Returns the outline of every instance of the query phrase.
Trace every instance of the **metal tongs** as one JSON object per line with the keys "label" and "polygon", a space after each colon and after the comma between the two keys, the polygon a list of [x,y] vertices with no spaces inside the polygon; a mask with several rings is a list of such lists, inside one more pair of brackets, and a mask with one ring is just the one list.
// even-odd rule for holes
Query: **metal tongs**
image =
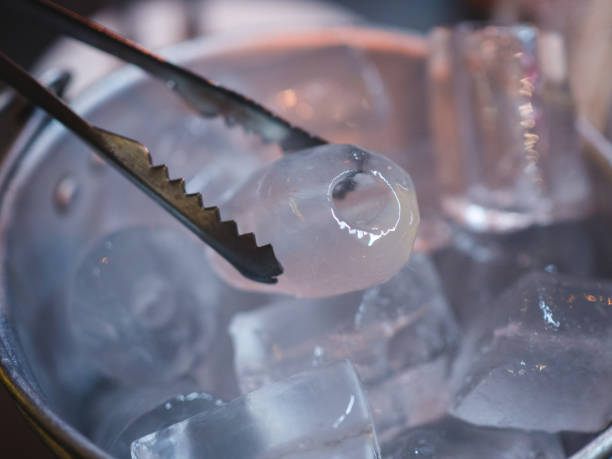
{"label": "metal tongs", "polygon": [[[39,83],[24,70],[0,52],[0,77],[24,96],[42,108],[96,150],[128,178],[240,271],[246,277],[263,283],[274,283],[283,270],[270,245],[257,246],[253,233],[239,234],[235,221],[221,221],[218,207],[204,207],[201,194],[186,194],[183,179],[170,180],[166,165],[154,165],[146,147],[135,141],[91,125],[75,113],[60,99]],[[228,125],[238,124],[246,131],[260,135],[264,141],[278,143],[285,153],[328,143],[326,141],[292,125],[263,107],[239,94],[219,86],[181,67],[177,66],[96,24],[46,0],[14,0],[10,6],[24,10],[33,18],[52,26],[59,31],[137,66],[164,82],[204,117],[222,116]]]}

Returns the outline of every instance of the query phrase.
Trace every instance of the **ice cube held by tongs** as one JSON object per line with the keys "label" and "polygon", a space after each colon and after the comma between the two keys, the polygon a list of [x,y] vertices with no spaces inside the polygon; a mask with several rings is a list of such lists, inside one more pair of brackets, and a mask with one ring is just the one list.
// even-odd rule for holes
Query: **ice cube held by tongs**
{"label": "ice cube held by tongs", "polygon": [[[221,221],[217,207],[204,207],[201,194],[186,194],[183,179],[170,179],[165,165],[154,165],[146,147],[138,142],[91,125],[11,60],[0,52],[0,78],[47,112],[87,143],[122,172],[125,176],[157,202],[230,263],[246,277],[264,283],[274,283],[283,270],[270,245],[258,246],[253,233],[239,234],[235,221]],[[184,68],[177,66],[96,24],[46,0],[23,0],[19,2],[11,2],[10,6],[24,10],[31,17],[53,27],[59,31],[137,66],[164,82],[197,111],[207,117],[222,116],[228,124],[237,124],[247,131],[260,135],[265,141],[279,144],[285,153],[328,143],[326,141],[292,125],[246,97],[217,85]]]}

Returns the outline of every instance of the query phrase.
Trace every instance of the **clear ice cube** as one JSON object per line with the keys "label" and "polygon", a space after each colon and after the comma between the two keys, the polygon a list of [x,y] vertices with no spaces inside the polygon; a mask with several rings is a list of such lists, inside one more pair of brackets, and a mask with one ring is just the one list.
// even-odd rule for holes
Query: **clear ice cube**
{"label": "clear ice cube", "polygon": [[380,454],[375,432],[368,410],[367,402],[354,369],[350,362],[345,361],[295,375],[289,378],[264,387],[237,399],[218,409],[201,413],[163,430],[153,433],[134,442],[131,449],[133,459],[155,459],[179,457],[183,459],[208,457],[249,458],[293,457],[300,458],[332,457],[340,459],[379,458]]}
{"label": "clear ice cube", "polygon": [[608,267],[606,250],[601,250],[607,243],[608,236],[603,234],[610,223],[609,219],[594,218],[586,220],[562,222],[547,226],[533,226],[524,230],[507,233],[476,233],[455,228],[452,243],[432,255],[446,292],[460,325],[469,325],[473,320],[486,312],[500,294],[523,275],[536,270],[584,277],[609,277],[612,273]]}
{"label": "clear ice cube", "polygon": [[476,458],[499,459],[561,459],[565,457],[560,440],[557,436],[550,434],[509,429],[499,429],[475,426],[452,418],[446,418],[435,423],[407,430],[398,435],[394,440],[383,446],[383,454],[386,459],[428,458],[432,459],[439,458],[468,459]]}
{"label": "clear ice cube", "polygon": [[523,228],[535,223],[544,224],[583,215],[589,210],[590,192],[589,179],[581,157],[579,139],[575,126],[574,106],[569,88],[563,37],[527,26],[478,28],[465,24],[453,29],[438,29],[432,33],[429,69],[431,116],[438,174],[442,190],[442,204],[447,213],[462,223],[476,230],[505,231]]}
{"label": "clear ice cube", "polygon": [[449,387],[449,379],[452,360],[451,355],[441,355],[428,362],[413,366],[395,374],[377,384],[367,385],[368,397],[375,425],[381,442],[385,442],[396,435],[400,429],[416,426],[439,419],[444,416],[447,412],[451,398]]}
{"label": "clear ice cube", "polygon": [[533,273],[524,277],[496,300],[490,303],[488,311],[474,321],[471,330],[466,333],[464,346],[456,363],[456,379],[458,390],[451,408],[452,415],[475,424],[540,430],[552,432],[565,431],[590,432],[600,431],[612,418],[612,399],[608,384],[612,375],[612,355],[608,349],[612,328],[612,283],[579,280],[571,277],[545,273]]}
{"label": "clear ice cube", "polygon": [[186,378],[167,384],[155,384],[129,388],[122,387],[116,388],[97,398],[90,409],[89,422],[91,426],[91,438],[100,446],[113,456],[120,459],[130,457],[130,445],[135,440],[184,420],[199,413],[221,407],[225,402],[207,393],[193,391],[197,384],[193,379]]}
{"label": "clear ice cube", "polygon": [[324,297],[361,289],[386,281],[400,270],[410,255],[419,221],[419,213],[414,189],[410,176],[398,166],[383,156],[353,146],[332,144],[289,154],[255,173],[235,194],[232,199],[220,207],[222,218],[236,220],[241,232],[254,232],[259,244],[271,243],[285,271],[274,286],[248,281],[218,256],[214,258],[216,268],[225,280],[238,287],[260,290],[264,289],[304,297]]}
{"label": "clear ice cube", "polygon": [[205,359],[213,344],[219,337],[217,314],[220,289],[218,283],[208,264],[204,245],[187,234],[161,228],[131,228],[114,233],[104,238],[85,254],[76,272],[71,290],[68,320],[74,344],[90,357],[91,364],[108,377],[129,384],[146,383],[151,380],[170,381],[190,371],[200,360]]}
{"label": "clear ice cube", "polygon": [[[331,46],[285,56],[270,63],[273,67],[272,73],[266,73],[265,77],[251,82],[249,88],[244,88],[244,93],[251,94],[260,100],[264,106],[269,107],[290,121],[337,143],[349,143],[362,145],[366,142],[389,145],[394,143],[391,139],[395,125],[392,121],[393,105],[388,86],[372,56],[353,46]],[[277,70],[279,78],[268,78]],[[301,70],[288,71],[297,68]]]}
{"label": "clear ice cube", "polygon": [[152,127],[154,134],[149,142],[144,142],[150,150],[156,164],[161,163],[167,164],[172,178],[183,177],[186,181],[185,188],[188,193],[201,192],[205,206],[218,205],[228,199],[239,186],[257,169],[267,163],[281,156],[280,148],[275,145],[263,143],[258,137],[247,134],[240,128],[230,130],[222,119],[205,119],[198,115],[173,112]]}
{"label": "clear ice cube", "polygon": [[281,300],[266,307],[237,314],[230,323],[230,333],[234,342],[236,371],[241,389],[245,393],[308,368],[343,359],[350,359],[354,364],[369,394],[370,403],[379,433],[392,428],[399,423],[410,425],[434,419],[444,413],[448,399],[446,385],[451,355],[457,341],[457,329],[433,265],[425,254],[414,254],[406,266],[387,283],[366,290],[324,299]]}

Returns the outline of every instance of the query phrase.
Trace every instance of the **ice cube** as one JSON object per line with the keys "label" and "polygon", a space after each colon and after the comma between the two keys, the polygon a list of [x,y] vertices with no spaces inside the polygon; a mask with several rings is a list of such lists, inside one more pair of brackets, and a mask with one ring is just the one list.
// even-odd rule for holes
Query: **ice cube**
{"label": "ice cube", "polygon": [[311,367],[346,358],[353,362],[370,396],[370,402],[379,432],[392,427],[397,421],[410,425],[434,419],[445,411],[447,402],[446,385],[451,355],[457,342],[457,329],[432,263],[425,254],[414,254],[406,266],[387,283],[367,290],[324,299],[282,300],[263,308],[238,314],[231,321],[230,330],[235,350],[235,364],[240,386],[244,393]]}
{"label": "ice cube", "polygon": [[396,435],[399,430],[410,427],[416,426],[439,419],[447,413],[451,397],[449,389],[449,376],[452,359],[450,355],[442,355],[428,362],[413,366],[395,374],[377,384],[366,386],[371,411],[380,441],[384,442]]}
{"label": "ice cube", "polygon": [[436,29],[431,38],[432,49],[429,65],[431,113],[438,175],[442,188],[442,202],[446,212],[460,222],[476,230],[505,231],[572,218],[586,214],[590,207],[590,192],[589,179],[580,153],[579,140],[574,124],[574,107],[569,88],[563,37],[527,26],[475,28],[471,25],[462,25],[454,29]]}
{"label": "ice cube", "polygon": [[568,221],[548,226],[534,226],[528,229],[509,233],[473,233],[456,228],[453,234],[452,243],[432,256],[460,325],[468,325],[487,311],[496,298],[500,294],[523,275],[532,271],[553,272],[575,276],[602,277],[609,277],[611,273],[607,261],[606,251],[600,248],[606,245],[607,235],[597,234],[611,221],[597,218],[579,221]]}
{"label": "ice cube", "polygon": [[295,375],[285,380],[268,385],[215,410],[203,412],[175,425],[142,438],[133,443],[131,450],[133,459],[173,458],[178,457],[183,459],[209,457],[248,458],[292,457],[301,458],[330,457],[341,459],[379,458],[380,454],[375,432],[368,410],[367,403],[353,366],[347,360],[335,364]]}
{"label": "ice cube", "polygon": [[[290,121],[332,142],[353,144],[385,155],[411,174],[418,194],[421,219],[421,228],[415,242],[415,250],[429,250],[444,243],[447,236],[446,222],[440,218],[438,185],[433,178],[433,164],[428,121],[424,111],[428,97],[424,88],[426,75],[424,68],[427,41],[415,36],[395,36],[389,39],[392,44],[386,53],[374,53],[349,46],[327,46],[285,56],[266,62],[268,70],[264,78],[253,79],[250,72],[249,85],[236,87],[240,92],[251,95]],[[424,224],[428,229],[422,232]]]}
{"label": "ice cube", "polygon": [[[274,381],[278,381],[315,366],[333,361],[340,355],[347,355],[345,347],[352,343],[343,343],[344,327],[353,328],[354,315],[360,300],[360,293],[351,293],[324,299],[282,300],[267,306],[237,314],[230,323],[230,333],[234,346],[234,363],[240,388],[244,395]],[[325,346],[325,339],[332,345]]]}
{"label": "ice cube", "polygon": [[566,457],[558,437],[550,434],[509,429],[499,429],[474,426],[452,418],[446,418],[438,422],[405,431],[383,447],[383,451],[385,459],[430,458],[443,458],[464,459],[480,458],[495,459],[561,459]]}
{"label": "ice cube", "polygon": [[161,228],[134,228],[119,231],[105,237],[84,256],[74,278],[69,305],[69,323],[75,345],[89,355],[91,364],[110,378],[130,384],[146,383],[152,380],[171,381],[191,370],[195,363],[206,357],[212,345],[218,338],[217,315],[219,292],[218,282],[208,266],[204,245],[185,234]]}
{"label": "ice cube", "polygon": [[609,351],[609,342],[612,331],[612,284],[593,280],[585,281],[566,276],[544,273],[533,273],[524,277],[496,300],[489,304],[489,309],[480,320],[476,319],[465,340],[465,344],[456,363],[458,390],[451,410],[452,414],[471,423],[500,427],[512,427],[556,432],[564,430],[583,432],[595,432],[604,427],[612,418],[612,399],[608,386],[612,373],[612,355]]}
{"label": "ice cube", "polygon": [[152,153],[155,163],[167,163],[172,178],[183,177],[186,181],[185,189],[189,193],[201,192],[205,206],[216,206],[228,199],[237,188],[257,169],[267,163],[281,156],[280,147],[270,144],[265,144],[256,136],[249,135],[241,129],[229,129],[223,119],[205,119],[197,115],[178,112],[163,118],[154,128],[155,133],[150,142],[145,142]]}
{"label": "ice cube", "polygon": [[[351,46],[324,46],[304,52],[277,57],[266,64],[272,67],[263,77],[256,76],[257,80],[249,82],[249,87],[242,88],[244,93],[254,95],[264,106],[269,107],[290,121],[337,143],[395,145],[391,139],[397,139],[396,126],[392,120],[394,107],[388,88],[378,64],[369,53]],[[279,77],[270,78],[273,73]]]}
{"label": "ice cube", "polygon": [[193,391],[198,384],[188,377],[168,384],[153,383],[132,388],[116,387],[109,392],[97,398],[90,409],[89,423],[92,427],[90,435],[95,442],[114,457],[121,458],[130,457],[130,446],[133,441],[153,432],[163,429],[199,413],[216,408],[224,404],[223,401],[207,393]]}
{"label": "ice cube", "polygon": [[419,220],[418,208],[412,182],[408,174],[385,157],[348,145],[327,145],[287,155],[254,174],[220,210],[223,219],[234,219],[242,232],[254,232],[259,244],[272,243],[276,255],[285,270],[276,285],[261,284],[247,280],[219,256],[215,257],[215,266],[225,280],[240,288],[265,289],[302,297],[324,297],[365,288],[388,280],[405,264],[411,252]]}

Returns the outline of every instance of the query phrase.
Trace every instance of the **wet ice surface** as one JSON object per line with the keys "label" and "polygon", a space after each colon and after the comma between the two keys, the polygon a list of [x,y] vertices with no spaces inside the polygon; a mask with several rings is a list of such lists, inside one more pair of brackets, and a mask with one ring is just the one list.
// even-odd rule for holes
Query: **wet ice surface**
{"label": "wet ice surface", "polygon": [[229,325],[235,350],[235,364],[241,390],[245,393],[303,370],[337,360],[349,359],[354,363],[368,394],[377,429],[381,433],[401,425],[413,425],[434,419],[445,412],[448,398],[446,385],[451,357],[457,342],[457,329],[434,267],[426,254],[414,254],[404,268],[387,283],[366,290],[324,299],[283,299],[266,307],[237,314]]}
{"label": "wet ice surface", "polygon": [[217,322],[217,316],[220,288],[208,265],[203,244],[178,232],[165,229],[135,228],[120,231],[106,237],[84,255],[74,280],[69,307],[69,324],[75,345],[90,357],[90,364],[110,378],[130,384],[147,383],[152,380],[169,381],[200,366],[220,335]]}
{"label": "wet ice surface", "polygon": [[206,411],[177,424],[136,441],[132,445],[132,458],[137,459],[168,458],[179,457],[184,459],[205,457],[260,458],[283,457],[310,458],[325,457],[341,459],[378,458],[380,454],[375,432],[368,410],[367,403],[358,378],[351,364],[346,361],[302,373],[264,387],[212,411]]}
{"label": "wet ice surface", "polygon": [[452,418],[446,418],[438,422],[407,430],[398,435],[395,439],[383,448],[383,458],[388,459],[395,459],[422,458],[427,459],[442,458],[465,459],[479,458],[496,459],[561,459],[566,457],[558,437],[550,434],[531,432],[509,429],[499,429],[475,426]]}
{"label": "wet ice surface", "polygon": [[457,363],[457,381],[459,389],[451,410],[452,414],[469,422],[483,425],[543,430],[553,432],[564,430],[595,432],[604,427],[612,418],[612,400],[609,389],[612,367],[608,344],[612,329],[612,282],[584,281],[566,276],[543,273],[534,273],[524,277],[490,305],[490,309],[479,321],[476,317],[466,336],[465,344]]}
{"label": "wet ice surface", "polygon": [[284,271],[276,285],[270,286],[249,281],[217,256],[214,260],[215,267],[225,280],[238,287],[257,290],[265,289],[301,297],[323,297],[362,289],[388,280],[405,264],[411,252],[419,222],[419,215],[414,188],[409,175],[398,166],[386,158],[350,145],[327,145],[289,154],[255,173],[226,204],[220,206],[222,218],[236,220],[241,232],[254,232],[259,244],[271,243]]}

